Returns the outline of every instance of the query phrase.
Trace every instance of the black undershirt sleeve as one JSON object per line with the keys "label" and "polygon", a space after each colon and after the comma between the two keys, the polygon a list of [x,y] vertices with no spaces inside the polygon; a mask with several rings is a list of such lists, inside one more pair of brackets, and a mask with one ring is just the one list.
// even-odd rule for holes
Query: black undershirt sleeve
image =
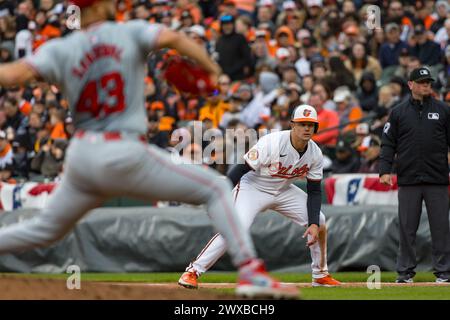
{"label": "black undershirt sleeve", "polygon": [[227,176],[231,181],[233,185],[233,187],[237,185],[243,175],[253,169],[246,163],[242,164],[237,164],[232,167],[229,171],[227,175]]}
{"label": "black undershirt sleeve", "polygon": [[320,227],[319,222],[321,204],[321,182],[319,181],[307,180],[307,200],[308,222],[308,226],[315,224]]}

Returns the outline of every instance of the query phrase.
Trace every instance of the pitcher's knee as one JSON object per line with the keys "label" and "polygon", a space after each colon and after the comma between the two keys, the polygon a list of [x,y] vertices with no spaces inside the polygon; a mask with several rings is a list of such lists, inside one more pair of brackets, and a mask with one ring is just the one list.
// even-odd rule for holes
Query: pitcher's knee
{"label": "pitcher's knee", "polygon": [[46,246],[51,244],[63,238],[66,233],[66,228],[62,225],[50,223],[44,219],[40,219],[38,218],[35,222],[32,227],[32,231],[30,232],[34,237],[37,245]]}

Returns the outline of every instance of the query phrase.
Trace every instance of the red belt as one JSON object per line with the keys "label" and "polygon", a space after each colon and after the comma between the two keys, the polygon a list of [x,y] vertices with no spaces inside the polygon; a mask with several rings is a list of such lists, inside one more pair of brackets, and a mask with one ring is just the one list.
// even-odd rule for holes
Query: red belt
{"label": "red belt", "polygon": [[[107,132],[101,132],[105,141],[123,140],[123,135],[119,132],[109,131],[105,131]],[[74,136],[78,138],[83,138],[87,132],[84,130],[77,130]],[[145,143],[148,143],[147,137],[144,135],[139,135],[137,136],[136,136],[139,140]]]}

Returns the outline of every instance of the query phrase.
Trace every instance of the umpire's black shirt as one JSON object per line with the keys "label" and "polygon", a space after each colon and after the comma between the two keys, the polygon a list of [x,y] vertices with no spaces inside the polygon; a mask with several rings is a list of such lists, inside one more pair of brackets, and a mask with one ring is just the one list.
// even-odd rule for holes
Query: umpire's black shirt
{"label": "umpire's black shirt", "polygon": [[397,167],[398,185],[430,184],[449,185],[449,169],[447,157],[448,148],[450,144],[450,107],[445,103],[430,97],[425,98],[423,102],[411,98],[393,108],[388,121],[383,130],[380,160],[380,175],[391,173],[392,165],[395,152],[397,156]]}

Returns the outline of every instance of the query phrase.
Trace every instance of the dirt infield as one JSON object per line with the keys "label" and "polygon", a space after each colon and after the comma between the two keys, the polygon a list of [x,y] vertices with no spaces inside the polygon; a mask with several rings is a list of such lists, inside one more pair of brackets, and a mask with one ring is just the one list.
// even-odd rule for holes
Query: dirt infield
{"label": "dirt infield", "polygon": [[207,289],[195,290],[189,290],[173,285],[160,286],[133,284],[119,285],[111,283],[87,282],[82,282],[80,290],[69,290],[66,286],[66,281],[45,279],[35,279],[20,277],[9,277],[5,276],[0,278],[0,300],[209,300],[236,299],[233,295],[221,294]]}
{"label": "dirt infield", "polygon": [[[69,290],[66,286],[66,281],[61,280],[41,279],[35,279],[22,277],[6,276],[0,277],[0,300],[115,300],[228,300],[232,300],[237,298],[233,295],[218,292],[211,289],[228,288],[235,288],[235,283],[202,283],[200,290],[190,290],[182,288],[174,283],[128,283],[96,282],[82,281],[80,290]],[[407,284],[382,283],[382,286],[403,286],[408,287],[421,286],[450,286],[450,284],[437,284],[433,282],[417,282],[419,283]],[[366,282],[353,282],[351,283],[343,283],[343,287],[366,287]],[[294,283],[300,288],[312,287],[310,283]]]}

